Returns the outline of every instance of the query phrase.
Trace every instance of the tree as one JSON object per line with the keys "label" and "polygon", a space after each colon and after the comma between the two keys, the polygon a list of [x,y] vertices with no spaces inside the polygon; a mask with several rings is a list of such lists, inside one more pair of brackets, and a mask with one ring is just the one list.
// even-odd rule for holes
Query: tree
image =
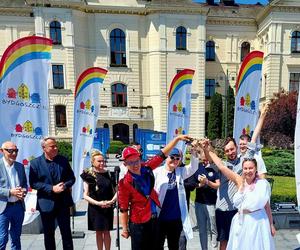
{"label": "tree", "polygon": [[[235,101],[234,91],[233,88],[231,86],[228,86],[227,93],[227,136],[231,136],[232,138],[233,132],[234,117]],[[225,138],[225,120],[226,122],[225,115],[225,110],[224,108],[223,117],[223,123],[222,128],[223,126],[222,133],[222,137]]]}
{"label": "tree", "polygon": [[287,92],[282,90],[278,93],[274,94],[274,98],[272,99],[270,104],[269,111],[267,114],[261,134],[265,144],[269,146],[280,148],[289,148],[293,146],[295,129],[297,112],[297,104],[298,94],[296,91],[292,92]]}
{"label": "tree", "polygon": [[217,138],[221,138],[222,132],[222,109],[223,111],[222,104],[222,97],[219,93],[215,93],[212,97],[211,99],[210,106],[210,110],[208,120],[208,138],[210,138],[212,140]]}

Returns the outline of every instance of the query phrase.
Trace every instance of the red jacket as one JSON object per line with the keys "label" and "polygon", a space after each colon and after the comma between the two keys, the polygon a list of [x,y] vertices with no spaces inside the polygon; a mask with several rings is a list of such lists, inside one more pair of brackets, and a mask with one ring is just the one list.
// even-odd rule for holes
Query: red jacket
{"label": "red jacket", "polygon": [[150,167],[149,171],[151,182],[151,192],[149,198],[135,188],[132,176],[129,170],[124,177],[124,178],[119,181],[119,202],[120,212],[129,210],[129,220],[134,223],[145,223],[151,219],[151,199],[155,202],[157,206],[160,206],[158,195],[154,189],[154,176],[152,170],[156,168],[161,165],[161,164],[165,159],[164,155],[161,151],[161,153],[157,155],[150,160],[141,165],[144,167]]}

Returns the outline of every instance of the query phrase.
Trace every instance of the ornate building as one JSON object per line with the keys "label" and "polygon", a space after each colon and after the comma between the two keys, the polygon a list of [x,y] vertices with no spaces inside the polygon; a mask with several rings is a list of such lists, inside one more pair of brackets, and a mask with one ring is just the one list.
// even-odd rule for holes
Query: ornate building
{"label": "ornate building", "polygon": [[299,88],[300,74],[300,3],[296,0],[272,0],[267,6],[257,5],[236,5],[233,0],[224,0],[219,5],[210,0],[203,4],[194,3],[188,0],[65,0],[8,0],[0,2],[0,58],[8,45],[19,38],[33,34],[53,39],[52,66],[52,77],[49,85],[50,107],[49,111],[50,121],[50,135],[62,138],[72,138],[74,93],[77,76],[87,68],[95,66],[108,69],[108,74],[101,88],[101,105],[97,127],[109,127],[111,138],[127,142],[133,138],[133,128],[143,128],[166,131],[167,115],[167,91],[175,73],[187,67],[195,70],[192,88],[190,135],[200,137],[205,135],[205,123],[210,97],[216,91],[223,93],[226,83],[234,84],[241,62],[248,52],[254,50],[262,50],[265,54],[262,84],[262,101],[268,99],[281,88],[291,90]]}

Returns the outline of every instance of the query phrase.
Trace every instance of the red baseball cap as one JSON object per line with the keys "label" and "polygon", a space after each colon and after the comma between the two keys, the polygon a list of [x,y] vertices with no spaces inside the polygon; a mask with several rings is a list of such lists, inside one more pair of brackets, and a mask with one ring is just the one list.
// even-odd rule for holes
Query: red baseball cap
{"label": "red baseball cap", "polygon": [[121,160],[125,160],[131,156],[135,156],[140,157],[140,153],[136,148],[132,147],[128,147],[124,148],[122,152],[122,156]]}

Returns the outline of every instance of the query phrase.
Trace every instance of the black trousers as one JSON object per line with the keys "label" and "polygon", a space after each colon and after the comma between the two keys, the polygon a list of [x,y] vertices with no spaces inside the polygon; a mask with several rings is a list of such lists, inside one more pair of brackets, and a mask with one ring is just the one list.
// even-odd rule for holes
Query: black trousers
{"label": "black trousers", "polygon": [[67,207],[63,206],[57,202],[56,203],[52,212],[40,212],[44,231],[44,241],[45,249],[48,250],[54,250],[56,249],[55,238],[55,220],[57,220],[58,226],[59,226],[62,238],[63,245],[63,249],[66,250],[73,250],[73,244],[71,231],[70,224],[70,209]]}
{"label": "black trousers", "polygon": [[129,226],[131,241],[131,249],[134,250],[154,250],[158,248],[156,248],[157,240],[157,220],[158,219],[154,218],[145,223],[136,224],[136,223],[129,222]]}
{"label": "black trousers", "polygon": [[178,250],[179,248],[179,241],[182,230],[183,229],[181,219],[177,219],[179,220],[165,221],[158,220],[158,229],[159,227],[158,233],[158,250],[163,250],[164,246],[165,238],[167,238],[168,248],[170,250]]}

